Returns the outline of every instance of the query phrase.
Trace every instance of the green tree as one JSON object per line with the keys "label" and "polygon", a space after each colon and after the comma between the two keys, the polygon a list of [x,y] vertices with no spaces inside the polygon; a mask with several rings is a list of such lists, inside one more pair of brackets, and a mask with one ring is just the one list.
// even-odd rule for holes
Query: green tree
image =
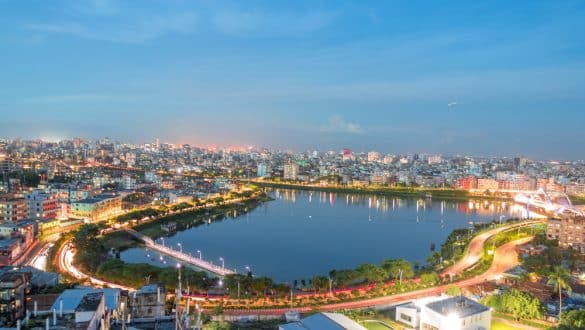
{"label": "green tree", "polygon": [[99,234],[100,228],[97,224],[84,224],[74,233],[73,242],[77,250],[76,261],[78,263],[83,267],[91,272],[96,272],[102,261],[103,261],[107,251],[97,238]]}
{"label": "green tree", "polygon": [[513,289],[503,294],[491,296],[484,300],[484,303],[499,312],[510,314],[516,318],[531,319],[542,317],[543,307],[538,299],[527,293],[521,292],[515,289]]}
{"label": "green tree", "polygon": [[361,264],[357,269],[357,271],[363,279],[370,283],[377,282],[383,282],[387,275],[386,271],[383,268],[373,264]]}
{"label": "green tree", "polygon": [[585,330],[585,310],[573,310],[562,314],[562,317],[560,321],[559,329],[564,330]]}
{"label": "green tree", "polygon": [[432,272],[428,273],[425,273],[421,274],[420,279],[421,279],[421,283],[426,286],[430,285],[434,285],[440,282],[440,278],[436,272]]}
{"label": "green tree", "polygon": [[414,277],[414,271],[410,262],[404,259],[390,259],[386,260],[382,263],[382,267],[386,271],[389,277],[396,280],[400,279],[400,275],[402,272],[402,279],[409,279]]}
{"label": "green tree", "polygon": [[569,282],[570,278],[570,274],[566,269],[561,266],[555,266],[552,273],[548,277],[547,284],[553,286],[555,291],[559,296],[559,320],[561,319],[562,299],[562,290],[564,289],[568,292],[572,292],[572,289]]}
{"label": "green tree", "polygon": [[447,286],[445,290],[445,294],[451,296],[457,296],[461,295],[461,289],[455,285],[453,284],[451,284]]}

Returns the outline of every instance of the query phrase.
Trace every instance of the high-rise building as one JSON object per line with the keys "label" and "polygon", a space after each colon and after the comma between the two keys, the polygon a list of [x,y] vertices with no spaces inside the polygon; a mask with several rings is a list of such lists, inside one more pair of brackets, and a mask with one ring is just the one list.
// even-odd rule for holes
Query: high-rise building
{"label": "high-rise building", "polygon": [[551,219],[547,220],[546,234],[548,239],[555,239],[559,241],[559,246],[562,248],[571,248],[585,254],[585,217],[579,216],[566,216],[560,219]]}
{"label": "high-rise building", "polygon": [[267,167],[265,163],[259,163],[257,167],[257,176],[262,178],[267,176]]}
{"label": "high-rise building", "polygon": [[36,189],[25,195],[26,200],[28,205],[28,212],[29,218],[34,219],[53,219],[58,217],[60,212],[60,208],[56,195],[46,193],[37,189]]}
{"label": "high-rise building", "polygon": [[299,172],[299,165],[294,162],[290,162],[284,165],[284,179],[287,180],[297,180]]}
{"label": "high-rise building", "polygon": [[28,215],[28,205],[25,199],[12,196],[8,195],[3,196],[5,197],[0,197],[0,221],[18,222],[27,219]]}
{"label": "high-rise building", "polygon": [[375,151],[370,151],[367,156],[368,160],[368,162],[376,162],[380,161],[380,153]]}
{"label": "high-rise building", "polygon": [[442,162],[442,156],[440,155],[430,155],[427,160],[428,164],[432,165],[433,164],[438,164]]}
{"label": "high-rise building", "polygon": [[351,160],[355,160],[355,157],[351,149],[347,148],[345,149],[343,149],[342,158],[344,161]]}

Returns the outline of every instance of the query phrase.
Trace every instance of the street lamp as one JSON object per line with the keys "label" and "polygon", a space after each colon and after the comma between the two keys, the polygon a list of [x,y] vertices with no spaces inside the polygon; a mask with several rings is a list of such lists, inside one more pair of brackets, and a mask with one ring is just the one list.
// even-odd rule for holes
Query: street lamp
{"label": "street lamp", "polygon": [[220,257],[219,259],[222,263],[222,269],[225,269],[225,262],[223,257]]}
{"label": "street lamp", "polygon": [[199,256],[200,261],[202,258],[202,254],[201,250],[197,250],[197,252],[199,255]]}
{"label": "street lamp", "polygon": [[183,251],[182,248],[182,244],[181,243],[177,243],[178,247],[179,245],[180,253],[184,252]]}
{"label": "street lamp", "polygon": [[162,237],[160,238],[162,242],[162,246],[164,247],[165,246],[164,241],[164,237]]}

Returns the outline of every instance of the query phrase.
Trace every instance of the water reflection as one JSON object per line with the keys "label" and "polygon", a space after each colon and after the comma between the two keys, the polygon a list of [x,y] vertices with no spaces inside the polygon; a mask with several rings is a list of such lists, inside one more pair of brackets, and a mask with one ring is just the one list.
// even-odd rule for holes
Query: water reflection
{"label": "water reflection", "polygon": [[[233,268],[237,265],[253,265],[256,274],[269,276],[279,281],[287,281],[309,277],[316,274],[326,274],[332,269],[354,268],[363,263],[379,263],[386,258],[404,258],[424,264],[432,243],[439,247],[454,228],[468,228],[470,223],[478,223],[510,217],[520,217],[526,214],[525,208],[501,201],[484,201],[476,200],[459,202],[433,200],[429,198],[410,199],[377,195],[347,194],[317,191],[304,191],[285,189],[275,189],[268,192],[275,200],[245,213],[231,211],[218,216],[210,215],[204,219],[208,224],[197,226],[194,219],[193,227],[165,238],[170,247],[181,243],[184,250],[195,254],[199,249],[207,260],[216,260],[220,257],[225,257],[226,267]],[[122,258],[129,262],[145,262],[162,265],[158,258],[147,258],[143,249],[132,249],[122,253]],[[230,221],[215,221],[226,218]]]}

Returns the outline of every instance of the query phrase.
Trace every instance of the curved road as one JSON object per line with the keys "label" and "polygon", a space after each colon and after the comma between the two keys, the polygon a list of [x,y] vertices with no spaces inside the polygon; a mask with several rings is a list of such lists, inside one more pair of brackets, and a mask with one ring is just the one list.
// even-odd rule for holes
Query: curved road
{"label": "curved road", "polygon": [[[497,248],[494,254],[493,262],[488,271],[481,275],[454,283],[461,288],[474,286],[497,278],[505,271],[514,267],[519,264],[516,246],[525,244],[533,239],[533,237],[527,237],[506,244]],[[447,285],[435,287],[394,295],[357,301],[340,303],[316,307],[322,311],[328,311],[346,309],[366,308],[375,306],[396,304],[423,297],[439,295],[445,291]],[[540,223],[542,221],[532,221],[494,229],[479,235],[472,240],[465,257],[442,274],[463,271],[478,261],[483,251],[483,246],[489,238],[501,232],[519,227]],[[102,286],[107,286],[132,291],[135,289],[103,281],[87,275],[80,271],[72,264],[74,254],[68,241],[61,248],[59,252],[59,267],[76,278],[81,279],[89,279],[91,283]],[[284,309],[242,310],[225,310],[225,314],[230,315],[280,315],[290,310],[289,308]],[[307,312],[315,308],[293,308],[301,312]]]}
{"label": "curved road", "polygon": [[[453,283],[460,288],[465,288],[475,286],[498,278],[504,272],[518,265],[519,261],[518,254],[515,247],[528,243],[534,237],[527,237],[502,245],[495,250],[492,264],[487,272],[475,277]],[[442,285],[436,287],[382,297],[350,302],[346,302],[321,306],[316,308],[321,311],[332,311],[344,309],[354,309],[365,308],[383,305],[391,305],[405,302],[424,297],[440,295],[445,291],[448,285]],[[483,252],[483,247],[486,241],[491,237],[501,232],[524,226],[541,223],[543,221],[531,221],[494,229],[481,234],[475,237],[471,242],[469,248],[465,257],[447,270],[443,274],[452,273],[457,275],[474,264],[480,259]],[[225,310],[224,313],[228,315],[280,315],[286,313],[291,308],[285,308],[281,309],[247,310]],[[292,308],[300,312],[308,312],[315,309],[315,308]]]}
{"label": "curved road", "polygon": [[482,258],[485,242],[491,237],[502,232],[509,231],[521,227],[542,223],[542,220],[538,220],[534,221],[527,221],[512,225],[498,228],[488,231],[474,237],[470,243],[466,255],[459,261],[442,272],[440,276],[455,276],[460,274],[478,262]]}
{"label": "curved road", "polygon": [[[388,296],[364,300],[326,305],[314,308],[292,308],[300,312],[308,312],[316,309],[320,311],[332,311],[346,309],[353,309],[366,308],[383,305],[392,305],[406,302],[423,297],[436,296],[442,294],[446,289],[448,285],[441,286]],[[471,287],[495,279],[505,271],[518,265],[518,255],[516,251],[516,247],[526,243],[533,239],[533,237],[527,237],[504,245],[496,249],[493,263],[487,272],[479,276],[453,283],[461,288]],[[285,313],[290,310],[288,307],[281,309],[245,310],[224,310],[225,315],[280,315]]]}
{"label": "curved road", "polygon": [[96,278],[90,276],[84,273],[78,269],[73,265],[73,260],[75,254],[73,250],[70,246],[70,240],[61,246],[58,255],[58,265],[61,270],[68,273],[77,279],[82,280],[89,280],[92,284],[104,287],[118,288],[123,290],[132,291],[136,289],[128,287],[109,282],[103,281]]}

